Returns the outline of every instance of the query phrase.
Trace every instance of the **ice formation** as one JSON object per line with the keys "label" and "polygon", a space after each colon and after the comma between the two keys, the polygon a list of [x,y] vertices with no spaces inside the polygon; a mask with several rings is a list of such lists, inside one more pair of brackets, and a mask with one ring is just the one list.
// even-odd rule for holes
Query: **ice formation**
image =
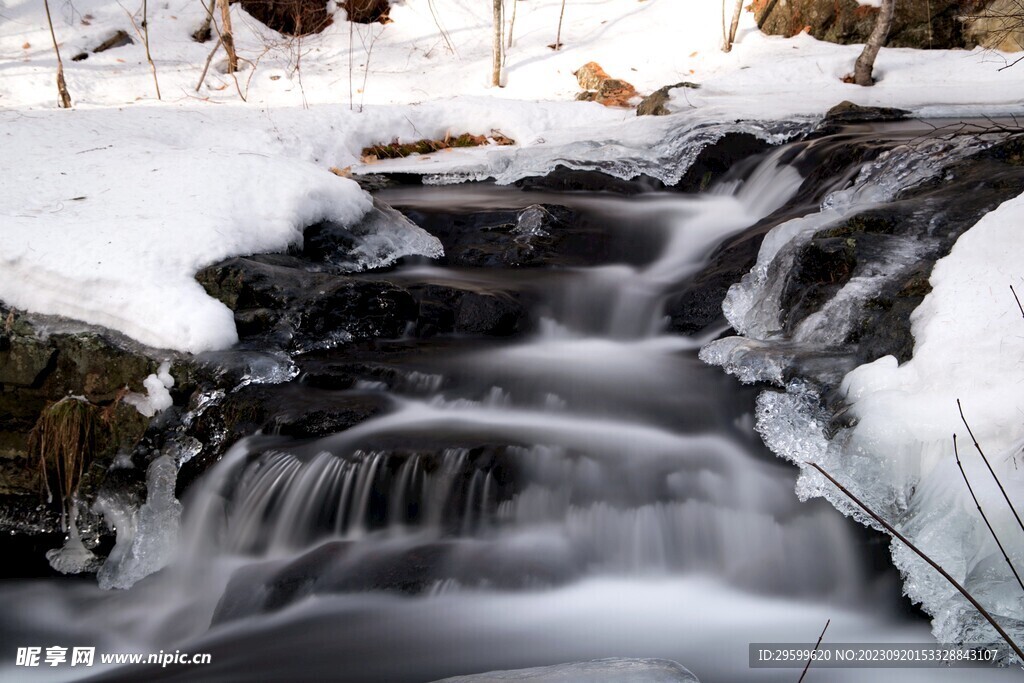
{"label": "ice formation", "polygon": [[174,495],[178,467],[171,454],[163,454],[152,461],[147,471],[147,502],[136,511],[122,501],[100,497],[95,504],[110,526],[117,530],[116,545],[97,574],[98,582],[101,588],[129,588],[141,579],[166,566],[176,550],[182,507]]}
{"label": "ice formation", "polygon": [[[1024,252],[1024,237],[1018,227],[1024,219],[1024,196],[1003,203],[961,236],[948,256],[938,261],[931,275],[932,291],[911,317],[915,345],[912,359],[901,366],[891,355],[853,369],[839,387],[849,407],[839,429],[811,385],[783,380],[794,355],[837,347],[851,313],[891,271],[882,263],[869,281],[848,283],[822,311],[805,319],[787,339],[780,333],[779,288],[797,247],[829,222],[885,200],[938,171],[933,150],[924,159],[895,150],[862,172],[853,188],[832,195],[819,213],[782,224],[766,237],[754,269],[730,290],[724,309],[733,327],[745,335],[712,342],[701,351],[702,360],[724,367],[745,382],[767,381],[786,391],[763,391],[757,403],[757,428],[768,447],[802,467],[797,489],[800,498],[825,497],[842,511],[871,526],[878,526],[807,464],[817,462],[960,581],[1019,640],[1024,638],[1024,596],[974,505],[954,457],[953,434],[957,434],[964,471],[1014,565],[1024,567],[1024,533],[973,444],[956,407],[960,398],[970,425],[1012,501],[1024,502],[1024,474],[1019,467],[1024,445],[1024,393],[1024,322],[1009,286],[1024,283],[1018,255]],[[905,577],[904,592],[934,617],[933,631],[940,642],[1000,643],[993,629],[950,584],[902,544],[893,542],[893,559]],[[958,155],[971,151],[967,145],[944,151]],[[890,178],[882,184],[872,178]]]}

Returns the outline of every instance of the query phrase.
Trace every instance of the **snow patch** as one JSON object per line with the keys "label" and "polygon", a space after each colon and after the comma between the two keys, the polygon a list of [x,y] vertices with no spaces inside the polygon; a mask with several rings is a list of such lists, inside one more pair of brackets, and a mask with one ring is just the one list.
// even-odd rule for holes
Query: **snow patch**
{"label": "snow patch", "polygon": [[147,394],[131,393],[125,395],[124,402],[135,407],[142,416],[150,418],[173,405],[173,400],[169,391],[174,385],[174,379],[169,373],[171,365],[169,361],[165,361],[160,366],[156,374],[151,374],[142,382]]}

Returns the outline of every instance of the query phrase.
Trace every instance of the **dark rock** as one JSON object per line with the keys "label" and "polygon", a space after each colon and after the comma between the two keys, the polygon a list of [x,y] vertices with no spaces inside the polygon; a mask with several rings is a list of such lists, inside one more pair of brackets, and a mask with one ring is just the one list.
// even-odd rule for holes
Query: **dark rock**
{"label": "dark rock", "polygon": [[856,250],[858,241],[852,237],[816,237],[801,249],[793,269],[787,276],[780,303],[787,316],[783,326],[787,333],[792,332],[793,321],[801,320],[829,300],[849,281],[857,264]]}
{"label": "dark rock", "polygon": [[527,312],[518,292],[482,292],[435,284],[422,285],[411,285],[407,288],[419,303],[419,316],[415,332],[418,337],[428,337],[438,334],[459,333],[457,334],[508,336],[520,331],[525,327]]}
{"label": "dark rock", "polygon": [[265,336],[291,348],[301,349],[325,340],[340,342],[356,339],[400,336],[408,325],[416,319],[416,304],[408,292],[388,282],[307,271],[305,262],[281,254],[230,259],[204,269],[195,276],[208,293],[224,303],[235,312],[239,333],[245,337]]}
{"label": "dark rock", "polygon": [[899,120],[907,118],[911,113],[910,111],[896,108],[861,106],[848,101],[844,101],[830,109],[817,127],[816,134],[830,134],[838,131],[844,126],[854,124]]}
{"label": "dark rock", "polygon": [[672,189],[685,192],[698,192],[703,191],[731,171],[735,171],[738,165],[744,160],[753,159],[771,147],[769,143],[753,135],[745,133],[727,133],[717,141],[704,147],[681,179]]}
{"label": "dark rock", "polygon": [[637,115],[642,116],[646,115],[661,116],[672,113],[667,106],[670,99],[670,91],[677,88],[685,88],[698,89],[701,85],[685,81],[670,85],[664,86],[643,99],[637,108]]}
{"label": "dark rock", "polygon": [[[865,43],[875,24],[879,9],[859,4],[856,0],[754,0],[753,7],[758,25],[764,33],[789,37],[806,30],[817,39],[842,44]],[[965,11],[963,0],[932,0],[928,2],[897,2],[893,24],[886,43],[887,47],[905,47],[923,49],[970,48],[976,46],[976,39],[967,35],[961,18]]]}
{"label": "dark rock", "polygon": [[256,19],[271,29],[288,36],[301,36],[318,33],[331,24],[332,19],[327,10],[326,0],[240,0],[240,6]]}
{"label": "dark rock", "polygon": [[559,264],[564,261],[563,246],[567,236],[574,231],[577,214],[571,210],[562,206],[537,204],[521,210],[510,210],[479,212],[469,214],[435,213],[408,210],[407,215],[415,222],[439,239],[444,247],[445,255],[440,262],[447,265],[475,267],[535,267]]}
{"label": "dark rock", "polygon": [[357,224],[347,227],[329,222],[319,223],[305,229],[302,248],[295,254],[318,264],[326,265],[327,269],[340,274],[348,272],[365,270],[366,266],[389,261],[392,247],[390,243],[381,243],[379,253],[367,253],[372,236],[394,232],[396,227],[416,230],[416,226],[401,213],[378,199],[374,199],[373,207]]}
{"label": "dark rock", "polygon": [[639,176],[630,180],[625,180],[597,171],[571,169],[563,165],[559,165],[545,176],[531,176],[516,181],[515,186],[525,190],[549,190],[563,192],[569,191],[608,192],[624,195],[631,195],[664,189],[664,184],[659,180],[646,176]]}
{"label": "dark rock", "polygon": [[350,21],[367,24],[376,22],[385,23],[389,22],[388,14],[390,8],[390,4],[389,0],[342,0],[341,5],[345,10]]}

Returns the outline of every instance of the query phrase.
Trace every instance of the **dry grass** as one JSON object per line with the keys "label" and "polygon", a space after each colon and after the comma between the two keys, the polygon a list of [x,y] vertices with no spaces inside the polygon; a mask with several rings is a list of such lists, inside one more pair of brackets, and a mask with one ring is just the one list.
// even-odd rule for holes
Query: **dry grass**
{"label": "dry grass", "polygon": [[496,131],[492,131],[490,136],[476,135],[465,133],[455,137],[449,135],[442,139],[424,139],[409,143],[401,143],[396,140],[388,144],[380,144],[367,147],[362,150],[362,161],[369,162],[384,159],[402,158],[415,154],[427,154],[448,149],[457,148],[477,147],[492,144],[501,146],[514,145],[515,141]]}
{"label": "dry grass", "polygon": [[48,406],[41,414],[30,435],[30,452],[38,457],[43,483],[48,494],[52,497],[51,481],[57,485],[62,505],[70,500],[78,488],[84,469],[95,453],[98,422],[101,418],[99,409],[84,399],[77,397],[67,397]]}

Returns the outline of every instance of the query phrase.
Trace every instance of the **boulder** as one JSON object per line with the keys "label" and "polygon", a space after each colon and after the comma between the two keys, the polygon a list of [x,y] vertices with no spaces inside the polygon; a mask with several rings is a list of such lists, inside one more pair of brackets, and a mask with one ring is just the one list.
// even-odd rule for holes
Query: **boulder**
{"label": "boulder", "polygon": [[966,14],[964,21],[965,27],[964,31],[969,43],[975,43],[985,48],[1007,52],[1018,52],[1024,49],[1024,8],[1019,0],[994,0],[982,9]]}
{"label": "boulder", "polygon": [[685,81],[670,85],[665,86],[644,98],[637,107],[637,116],[647,115],[662,116],[672,113],[667,106],[670,99],[670,91],[677,88],[685,88],[698,89],[701,85],[694,83]]}
{"label": "boulder", "polygon": [[[817,39],[842,44],[864,43],[873,29],[878,12],[877,8],[859,4],[856,0],[754,0],[752,5],[758,25],[764,33],[789,37],[805,31]],[[931,0],[927,2],[896,2],[894,23],[885,46],[931,49],[971,48],[979,43],[967,34],[961,17],[966,13],[965,5],[979,5],[983,3],[955,0]]]}
{"label": "boulder", "polygon": [[632,107],[632,100],[638,96],[634,86],[628,82],[621,79],[613,78],[596,62],[588,62],[574,73],[580,85],[586,91],[577,96],[578,100],[597,102],[605,106],[616,107]]}

